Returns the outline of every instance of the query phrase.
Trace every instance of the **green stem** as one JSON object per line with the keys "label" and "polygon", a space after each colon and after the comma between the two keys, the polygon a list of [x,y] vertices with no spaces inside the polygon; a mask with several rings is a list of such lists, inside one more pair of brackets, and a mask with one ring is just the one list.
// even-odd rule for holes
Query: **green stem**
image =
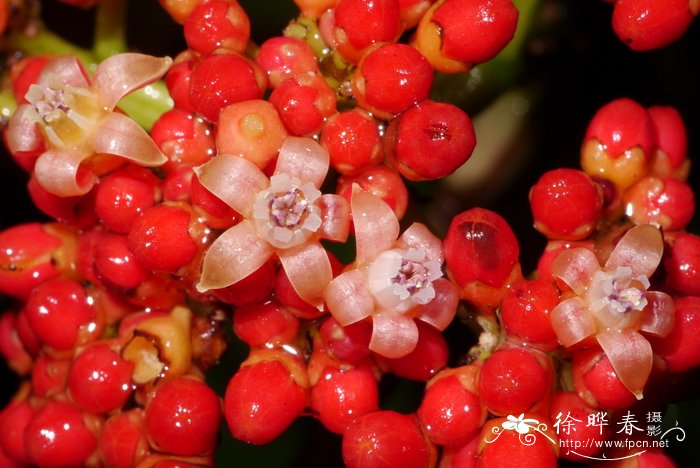
{"label": "green stem", "polygon": [[93,52],[98,62],[103,60],[108,57],[128,50],[125,31],[125,27],[127,8],[127,2],[124,0],[102,0],[97,6]]}
{"label": "green stem", "polygon": [[144,128],[149,131],[155,121],[165,112],[169,110],[173,107],[173,102],[163,81],[159,81],[131,93],[122,99],[117,105],[135,121]]}

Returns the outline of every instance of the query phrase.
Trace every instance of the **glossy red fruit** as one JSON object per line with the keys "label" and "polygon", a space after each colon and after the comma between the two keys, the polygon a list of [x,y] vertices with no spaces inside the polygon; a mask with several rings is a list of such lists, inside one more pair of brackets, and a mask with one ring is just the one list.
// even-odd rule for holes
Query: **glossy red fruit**
{"label": "glossy red fruit", "polygon": [[82,466],[93,453],[97,446],[97,440],[95,436],[86,426],[82,412],[79,408],[69,403],[60,401],[53,401],[48,403],[35,414],[28,423],[24,432],[26,452],[31,462],[39,466],[48,467]]}
{"label": "glossy red fruit", "polygon": [[263,302],[269,297],[272,291],[277,273],[274,262],[268,261],[255,271],[240,281],[224,288],[213,290],[212,292],[217,299],[223,302],[237,306],[251,305]]}
{"label": "glossy red fruit", "polygon": [[497,350],[484,362],[481,372],[479,384],[479,393],[484,403],[491,413],[498,415],[517,415],[527,411],[547,397],[551,386],[551,368],[544,366],[535,351],[530,351],[524,348],[511,347]]}
{"label": "glossy red fruit", "polygon": [[667,275],[666,279],[669,286],[674,290],[682,294],[687,295],[700,296],[700,236],[690,233],[678,233],[674,238],[668,253],[664,258],[664,265]]}
{"label": "glossy red fruit", "polygon": [[476,137],[472,123],[468,115],[461,109],[451,104],[425,100],[405,111],[390,123],[385,136],[385,153],[389,165],[395,168],[407,179],[417,181],[439,179],[452,173],[470,158],[476,144]]}
{"label": "glossy red fruit", "polygon": [[150,134],[156,144],[169,160],[158,168],[167,174],[183,166],[197,166],[206,162],[215,154],[214,136],[211,125],[193,113],[179,108],[175,108],[162,114],[151,128]]}
{"label": "glossy red fruit", "polygon": [[421,321],[415,321],[419,331],[418,340],[415,349],[408,354],[400,358],[386,358],[377,354],[376,358],[387,367],[388,371],[402,378],[418,381],[426,381],[432,377],[438,372],[446,367],[449,354],[448,344],[442,333],[432,326]]}
{"label": "glossy red fruit", "polygon": [[135,258],[143,268],[153,271],[174,272],[190,263],[198,252],[198,246],[189,234],[190,214],[186,211],[178,207],[169,205],[155,205],[144,210],[131,227],[128,236],[128,245]]}
{"label": "glossy red fruit", "polygon": [[693,217],[695,210],[695,197],[692,188],[687,184],[674,178],[667,177],[661,178],[648,176],[643,178],[627,189],[623,195],[623,203],[626,215],[636,224],[655,224],[665,230],[671,231],[684,229]]}
{"label": "glossy red fruit", "polygon": [[583,462],[599,454],[608,434],[607,425],[598,425],[596,419],[600,419],[595,415],[604,414],[588,405],[574,392],[560,391],[553,395],[549,414],[559,439],[561,448],[560,455],[564,459]]}
{"label": "glossy red fruit", "polygon": [[73,361],[68,378],[68,389],[73,400],[82,409],[96,414],[107,413],[120,408],[127,402],[134,389],[134,385],[132,381],[133,363],[123,360],[117,351],[113,350],[107,343],[95,343],[82,351]]}
{"label": "glossy red fruit", "polygon": [[176,108],[190,113],[195,111],[189,99],[189,90],[192,71],[194,68],[198,59],[193,56],[194,54],[188,50],[182,53],[176,57],[175,62],[171,67],[165,77],[165,83]]}
{"label": "glossy red fruit", "polygon": [[340,53],[348,60],[354,63],[358,62],[364,50],[375,42],[391,42],[396,40],[401,32],[401,25],[399,4],[398,0],[339,0],[336,4],[333,13],[335,27],[333,31],[333,37]]}
{"label": "glossy red fruit", "polygon": [[509,339],[516,340],[545,351],[551,351],[558,346],[557,338],[550,321],[550,312],[559,304],[560,298],[559,291],[551,281],[540,279],[524,280],[510,287],[503,298],[501,309],[501,321]]}
{"label": "glossy red fruit", "polygon": [[17,320],[18,314],[11,310],[0,312],[0,355],[5,361],[10,368],[20,375],[25,375],[29,373],[33,364],[32,358],[25,348],[19,336],[17,328]]}
{"label": "glossy red fruit", "polygon": [[514,233],[504,218],[492,211],[480,208],[473,208],[459,214],[452,219],[444,243],[446,264],[448,272],[461,288],[476,281],[497,287],[502,285],[507,279],[518,262],[519,252],[519,245]]}
{"label": "glossy red fruit", "polygon": [[299,325],[298,319],[285,308],[272,301],[262,303],[256,303],[236,308],[233,317],[233,329],[238,338],[252,347],[271,346],[277,346],[291,342],[296,337]]}
{"label": "glossy red fruit", "polygon": [[160,199],[160,181],[150,170],[136,166],[129,166],[123,169],[116,171],[102,179],[95,189],[95,211],[106,228],[111,231],[118,233],[127,233],[135,220],[145,209],[153,205]]}
{"label": "glossy red fruit", "polygon": [[290,135],[301,136],[310,136],[320,133],[326,118],[336,111],[336,93],[327,83],[319,72],[312,71],[298,74],[284,80],[273,90],[269,97],[269,101],[275,106],[284,125]]}
{"label": "glossy red fruit", "polygon": [[433,71],[429,63],[418,50],[409,45],[397,43],[381,43],[368,50],[359,63],[353,75],[352,82],[353,94],[359,105],[379,118],[389,119],[428,98],[433,80]]}
{"label": "glossy red fruit", "polygon": [[94,263],[95,271],[98,278],[105,284],[116,291],[123,291],[135,288],[148,278],[150,272],[142,267],[135,259],[128,246],[128,241],[127,236],[116,234],[105,234],[101,239],[95,250]]}
{"label": "glossy red fruit", "polygon": [[675,321],[673,329],[670,334],[663,338],[655,337],[649,337],[654,352],[664,358],[671,372],[685,372],[700,366],[700,297],[694,296],[685,296],[674,299],[675,311]]}
{"label": "glossy red fruit", "polygon": [[318,62],[314,53],[310,46],[302,40],[293,37],[277,36],[268,39],[262,43],[255,58],[255,62],[266,72],[270,87],[275,88],[283,81],[296,75],[301,73],[312,72],[318,72]]}
{"label": "glossy red fruit", "polygon": [[197,455],[209,453],[215,448],[222,415],[220,400],[216,393],[204,382],[186,377],[177,377],[166,381],[156,388],[154,396],[146,405],[145,421],[147,433],[156,449],[178,455]]}
{"label": "glossy red fruit", "polygon": [[190,197],[192,181],[194,177],[194,172],[192,167],[181,167],[169,173],[163,181],[163,201],[180,202],[188,202]]}
{"label": "glossy red fruit", "polygon": [[408,191],[401,177],[394,171],[383,165],[378,165],[365,170],[357,175],[347,175],[339,178],[336,192],[346,198],[349,202],[351,198],[353,184],[357,184],[364,190],[380,198],[391,207],[398,219],[402,219],[406,211],[408,203]]}
{"label": "glossy red fruit", "polygon": [[190,202],[197,212],[202,214],[203,220],[209,227],[216,229],[224,230],[236,224],[240,219],[240,215],[232,208],[202,185],[197,177],[190,178],[190,191],[189,198]]}
{"label": "glossy red fruit", "polygon": [[612,20],[612,27],[617,36],[632,49],[638,51],[645,51],[664,47],[680,38],[686,31],[693,19],[690,9],[688,0],[617,0],[614,5]]}
{"label": "glossy red fruit", "polygon": [[321,374],[317,383],[311,388],[310,397],[310,408],[318,419],[329,431],[340,434],[344,433],[349,425],[357,418],[369,413],[379,410],[379,396],[378,383],[371,369],[366,366],[342,368],[338,369],[329,366]]}
{"label": "glossy red fruit", "polygon": [[7,458],[18,464],[29,464],[30,460],[25,449],[25,428],[36,412],[27,400],[12,402],[0,412],[0,449]]}
{"label": "glossy red fruit", "polygon": [[446,374],[443,378],[440,374],[429,383],[417,412],[417,416],[423,429],[432,442],[438,445],[451,447],[465,444],[475,436],[487,418],[487,413],[476,391],[470,383],[465,383],[458,372],[451,374]]}
{"label": "glossy red fruit", "polygon": [[30,295],[25,307],[24,311],[32,330],[44,344],[56,350],[70,350],[77,344],[86,327],[95,319],[95,311],[84,287],[75,281],[67,279],[57,278],[45,282],[36,287]]}
{"label": "glossy red fruit", "polygon": [[577,393],[589,406],[606,410],[627,408],[637,401],[635,395],[622,384],[605,353],[598,349],[586,349],[577,351],[572,356],[572,365],[574,383]]}
{"label": "glossy red fruit", "polygon": [[55,264],[54,256],[63,243],[58,236],[52,234],[43,224],[37,222],[16,225],[0,232],[0,292],[26,300],[33,288],[43,282],[59,275],[60,271]]}
{"label": "glossy red fruit", "polygon": [[251,28],[250,21],[245,11],[236,0],[211,0],[204,2],[199,2],[185,20],[183,27],[184,36],[188,47],[204,55],[208,54],[219,48],[223,48],[238,53],[243,53],[247,47]]}
{"label": "glossy red fruit", "polygon": [[371,355],[369,344],[371,338],[372,326],[369,321],[359,321],[344,327],[339,324],[331,315],[322,322],[320,329],[320,333],[324,344],[336,358],[344,362],[354,363],[358,363],[364,360]]}
{"label": "glossy red fruit", "polygon": [[69,359],[57,359],[49,357],[45,353],[41,353],[35,360],[31,376],[32,390],[35,395],[39,397],[52,397],[65,391],[67,385],[68,377],[72,361]]}
{"label": "glossy red fruit", "polygon": [[341,174],[356,175],[378,164],[383,157],[383,150],[380,129],[376,120],[368,112],[356,108],[349,111],[335,113],[326,120],[321,136],[320,143],[329,153],[331,167]]}
{"label": "glossy red fruit", "polygon": [[234,54],[221,53],[207,56],[198,63],[193,70],[190,79],[189,101],[195,110],[206,119],[214,123],[218,122],[220,110],[230,104],[247,100],[260,98],[267,85],[264,73],[255,63],[245,57]]}
{"label": "glossy red fruit", "polygon": [[682,116],[676,108],[669,106],[652,106],[647,110],[656,130],[657,142],[658,147],[654,158],[653,173],[658,176],[674,176],[684,181],[687,176],[690,163],[688,159],[687,148],[687,129]]}
{"label": "glossy red fruit", "polygon": [[306,405],[308,382],[305,370],[295,358],[281,351],[270,356],[260,353],[251,355],[229,382],[224,399],[224,412],[229,429],[235,438],[252,444],[261,445],[268,443],[284,432],[295,419],[301,415]]}
{"label": "glossy red fruit", "polygon": [[41,186],[37,180],[34,172],[32,172],[27,185],[27,190],[33,204],[41,211],[45,214],[63,223],[69,224],[79,229],[89,228],[97,222],[98,218],[95,212],[95,191],[93,190],[82,196],[66,197],[58,196],[49,192]]}
{"label": "glossy red fruit", "polygon": [[108,466],[119,468],[128,468],[134,466],[144,457],[148,450],[148,443],[145,432],[144,414],[142,408],[136,408],[131,410],[115,413],[105,421],[99,441],[99,448],[103,462]]}
{"label": "glossy red fruit", "polygon": [[342,444],[342,454],[344,463],[348,468],[385,467],[424,468],[434,463],[435,449],[422,433],[416,421],[415,417],[393,411],[379,410],[365,415],[357,419],[349,426],[344,434]]}
{"label": "glossy red fruit", "polygon": [[[495,418],[488,421],[483,427],[479,437],[479,445],[477,451],[477,461],[476,466],[480,468],[500,468],[506,466],[549,468],[557,468],[559,450],[557,437],[549,420],[545,419],[538,415],[533,415],[526,413],[522,415],[522,420],[535,420],[537,424],[532,423],[526,428],[521,422],[522,430],[529,430],[524,435],[514,430],[503,430],[503,424],[507,422],[513,422],[506,418]],[[538,423],[543,423],[549,428],[541,433],[535,432]],[[523,443],[523,438],[532,435],[533,437],[525,439],[533,443]]]}
{"label": "glossy red fruit", "polygon": [[588,237],[596,228],[601,217],[603,202],[603,194],[598,186],[587,174],[578,170],[561,168],[549,171],[542,175],[530,191],[529,197],[535,228],[550,239],[573,240],[578,240]]}

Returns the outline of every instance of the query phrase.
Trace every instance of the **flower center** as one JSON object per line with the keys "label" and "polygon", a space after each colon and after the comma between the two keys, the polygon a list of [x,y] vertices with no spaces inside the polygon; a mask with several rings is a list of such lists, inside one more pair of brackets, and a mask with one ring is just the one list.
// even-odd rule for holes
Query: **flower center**
{"label": "flower center", "polygon": [[258,193],[254,206],[253,217],[259,234],[275,247],[280,248],[287,248],[299,245],[308,240],[321,226],[320,208],[314,203],[322,194],[310,183],[302,185],[300,181],[285,174],[278,174],[271,177],[271,187]]}
{"label": "flower center", "polygon": [[32,105],[35,112],[32,118],[38,123],[49,142],[58,147],[74,146],[84,141],[96,122],[100,112],[97,106],[97,98],[89,89],[74,87],[66,84],[58,75],[52,74],[47,79],[47,83],[42,85],[32,84],[25,97]]}
{"label": "flower center", "polygon": [[597,271],[593,276],[588,293],[588,300],[590,308],[599,324],[607,328],[622,328],[634,324],[640,313],[647,305],[646,291],[650,284],[648,278],[642,275],[633,278],[631,267],[619,267],[614,272]]}
{"label": "flower center", "polygon": [[424,250],[411,248],[407,250],[395,249],[384,252],[368,267],[369,286],[377,301],[385,308],[401,312],[408,311],[416,306],[430,302],[435,296],[435,291],[432,285],[433,281],[442,276],[441,265],[439,261],[427,258]]}

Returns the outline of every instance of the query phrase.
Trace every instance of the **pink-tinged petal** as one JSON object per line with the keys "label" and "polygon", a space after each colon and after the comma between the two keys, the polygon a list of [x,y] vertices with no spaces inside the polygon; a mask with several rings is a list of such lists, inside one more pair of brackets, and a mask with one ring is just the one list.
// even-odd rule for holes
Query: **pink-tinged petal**
{"label": "pink-tinged petal", "polygon": [[18,108],[8,122],[6,133],[6,140],[9,150],[14,153],[35,151],[41,148],[43,144],[43,136],[37,123],[30,115],[37,115],[32,105],[24,104]]}
{"label": "pink-tinged petal", "polygon": [[571,346],[594,334],[596,330],[595,322],[590,312],[587,304],[580,297],[573,297],[559,303],[552,311],[550,315],[550,321],[560,343],[566,347]]}
{"label": "pink-tinged petal", "polygon": [[663,252],[663,240],[660,230],[651,225],[640,225],[629,229],[615,247],[609,257],[605,265],[605,269],[609,271],[613,271],[620,267],[630,267],[632,270],[632,277],[642,275],[649,277],[654,273],[661,260]]}
{"label": "pink-tinged petal", "polygon": [[328,171],[330,161],[328,152],[313,139],[305,137],[297,137],[291,136],[286,138],[280,149],[275,170],[275,174],[284,173],[292,177],[296,178],[303,183],[310,182],[319,189],[325,178]]}
{"label": "pink-tinged petal", "polygon": [[201,184],[211,192],[243,216],[248,217],[254,202],[258,193],[269,186],[269,180],[261,170],[254,164],[246,159],[239,156],[221,154],[213,158],[206,163],[196,168],[195,172]]}
{"label": "pink-tinged petal", "polygon": [[161,58],[137,53],[124,53],[111,56],[98,65],[93,78],[93,89],[100,100],[100,104],[107,110],[112,110],[124,96],[161,78],[168,70],[172,64],[172,60],[168,57]]}
{"label": "pink-tinged petal", "polygon": [[230,228],[219,236],[211,245],[204,258],[200,281],[196,286],[198,291],[202,292],[212,289],[219,289],[234,284],[258,269],[270,258],[273,253],[272,247],[265,241],[258,236],[254,227],[250,221],[246,220]]}
{"label": "pink-tinged petal", "polygon": [[589,284],[592,277],[595,272],[601,269],[598,260],[593,252],[585,248],[573,248],[575,249],[564,250],[552,261],[551,268],[552,275],[559,278],[563,281],[577,294],[581,294]]}
{"label": "pink-tinged petal", "polygon": [[405,356],[415,349],[419,335],[418,328],[413,318],[397,313],[387,311],[379,313],[373,315],[373,329],[369,345],[369,349],[376,353],[388,358],[399,358]]}
{"label": "pink-tinged petal", "polygon": [[456,313],[460,298],[459,291],[456,285],[450,281],[444,278],[440,278],[432,282],[436,295],[428,304],[417,306],[415,317],[418,319],[430,324],[439,330],[444,330],[452,321]]}
{"label": "pink-tinged petal", "polygon": [[664,292],[652,291],[645,293],[648,303],[643,312],[643,322],[639,330],[663,337],[668,335],[673,329],[675,322],[675,306],[672,297]]}
{"label": "pink-tinged petal", "polygon": [[163,154],[146,131],[126,115],[115,112],[110,112],[100,121],[90,137],[91,146],[95,153],[106,153],[122,157],[138,165],[152,167],[161,165],[167,161],[167,157]]}
{"label": "pink-tinged petal", "polygon": [[428,259],[433,260],[438,260],[441,264],[444,260],[442,240],[438,239],[424,224],[415,222],[398,238],[400,248],[408,248],[423,249]]}
{"label": "pink-tinged petal", "polygon": [[336,320],[343,326],[357,322],[369,316],[374,310],[374,301],[366,284],[364,275],[359,271],[354,269],[343,273],[331,281],[328,285],[325,291],[325,299],[328,309]]}
{"label": "pink-tinged petal", "polygon": [[48,84],[49,77],[52,75],[59,75],[66,84],[76,87],[89,87],[90,83],[85,70],[81,62],[74,56],[62,56],[49,61],[42,70],[37,80],[37,84],[42,85]]}
{"label": "pink-tinged petal", "polygon": [[325,194],[320,197],[317,203],[321,210],[322,224],[320,228],[320,237],[330,240],[340,242],[345,242],[349,234],[351,215],[350,206],[346,199],[340,195],[330,194]]}
{"label": "pink-tinged petal", "polygon": [[278,255],[285,272],[292,286],[302,300],[319,308],[323,307],[325,289],[333,278],[333,274],[327,252],[318,242],[312,242],[290,249],[278,250]]}
{"label": "pink-tinged petal", "polygon": [[399,223],[393,210],[382,199],[363,190],[358,185],[353,184],[351,200],[351,207],[356,239],[356,262],[360,264],[375,257],[382,252],[391,248],[398,237],[400,229]]}
{"label": "pink-tinged petal", "polygon": [[640,400],[643,396],[642,392],[650,374],[653,362],[653,355],[651,345],[641,334],[630,330],[611,330],[598,333],[597,339],[601,347],[610,361],[612,366],[621,382]]}
{"label": "pink-tinged petal", "polygon": [[37,160],[34,169],[34,174],[37,181],[45,190],[55,195],[62,197],[78,196],[89,192],[97,181],[97,176],[89,170],[81,168],[81,162],[90,156],[82,151],[65,150],[49,150],[41,154]]}

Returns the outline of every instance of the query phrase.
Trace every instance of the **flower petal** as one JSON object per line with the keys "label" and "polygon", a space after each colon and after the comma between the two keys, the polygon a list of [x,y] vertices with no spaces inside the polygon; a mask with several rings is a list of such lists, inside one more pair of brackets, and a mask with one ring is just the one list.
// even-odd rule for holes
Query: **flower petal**
{"label": "flower petal", "polygon": [[147,132],[126,115],[115,112],[110,112],[100,121],[91,136],[91,145],[95,153],[105,153],[120,156],[138,165],[152,167],[161,165],[168,160],[151,138]]}
{"label": "flower petal", "polygon": [[388,358],[399,358],[405,356],[415,349],[418,339],[419,334],[417,325],[413,319],[402,314],[386,311],[372,315],[373,329],[369,345],[369,349],[376,353]]}
{"label": "flower petal", "polygon": [[356,262],[360,264],[375,257],[382,252],[391,248],[398,237],[400,229],[399,223],[394,212],[382,199],[363,190],[357,185],[353,183],[351,201],[351,207],[356,239]]}
{"label": "flower petal", "polygon": [[41,187],[53,194],[61,197],[78,196],[89,192],[97,181],[97,176],[88,169],[81,169],[81,162],[91,155],[84,152],[63,149],[59,149],[47,151],[41,154],[37,160],[34,169],[34,176]]}
{"label": "flower petal", "polygon": [[581,294],[589,283],[594,273],[601,269],[598,261],[595,255],[592,251],[585,248],[574,248],[565,250],[558,254],[552,262],[551,269],[552,275],[559,278],[567,284],[577,295]]}
{"label": "flower petal", "polygon": [[285,140],[280,149],[275,170],[275,174],[284,173],[299,180],[303,183],[310,182],[319,189],[326,176],[329,166],[329,154],[321,145],[311,138],[289,136]]}
{"label": "flower petal", "polygon": [[49,77],[54,74],[60,76],[66,84],[76,87],[89,87],[90,83],[85,70],[81,62],[74,56],[62,56],[49,61],[42,70],[37,80],[37,84],[42,85],[48,84]]}
{"label": "flower petal", "polygon": [[643,322],[639,330],[663,337],[668,335],[673,329],[675,322],[675,307],[674,302],[671,296],[663,292],[654,291],[650,291],[646,293],[648,303],[643,312]]}
{"label": "flower petal", "polygon": [[442,241],[433,234],[424,224],[415,222],[402,234],[398,240],[400,248],[410,248],[423,249],[425,253],[426,258],[443,263],[444,259]]}
{"label": "flower petal", "polygon": [[330,240],[340,242],[345,242],[349,234],[351,215],[350,206],[346,199],[340,195],[330,194],[323,194],[317,203],[321,210],[322,224],[320,228],[320,237]]}
{"label": "flower petal", "polygon": [[236,283],[261,267],[270,257],[273,253],[271,246],[258,236],[253,224],[249,220],[245,220],[230,228],[219,236],[211,245],[204,258],[200,280],[196,287],[198,291],[202,292],[212,289],[219,289]]}
{"label": "flower petal", "polygon": [[172,60],[168,57],[161,58],[137,53],[122,53],[107,58],[98,65],[93,78],[93,88],[100,100],[100,104],[107,110],[113,110],[119,101],[126,95],[161,78],[168,70],[172,64]]}
{"label": "flower petal", "polygon": [[246,159],[239,156],[220,154],[194,170],[200,182],[204,187],[239,213],[246,217],[250,216],[252,207],[258,193],[269,186],[269,180],[261,170],[254,164]]}
{"label": "flower petal", "polygon": [[639,399],[643,398],[642,390],[647,381],[651,371],[653,362],[652,348],[648,341],[640,334],[631,330],[611,330],[598,333],[597,339],[621,382]]}
{"label": "flower petal", "polygon": [[331,281],[328,285],[325,291],[325,299],[327,307],[333,316],[343,327],[359,321],[370,315],[375,310],[374,301],[366,284],[364,275],[359,271],[354,269],[343,273]]}
{"label": "flower petal", "polygon": [[430,324],[439,330],[444,330],[452,321],[456,313],[459,302],[459,291],[456,285],[452,282],[444,278],[440,278],[432,282],[436,295],[428,304],[416,306],[416,318]]}
{"label": "flower petal", "polygon": [[550,319],[554,330],[560,343],[566,347],[571,346],[594,334],[596,330],[595,322],[589,310],[588,306],[584,300],[577,296],[560,302],[553,310],[550,315]]}
{"label": "flower petal", "polygon": [[31,114],[37,114],[32,105],[25,104],[20,105],[8,122],[6,133],[6,140],[8,148],[12,153],[36,151],[42,147],[43,143],[43,136],[37,122],[30,117]]}
{"label": "flower petal", "polygon": [[616,245],[605,264],[605,270],[609,271],[613,271],[620,267],[631,267],[633,276],[643,275],[649,277],[654,273],[661,260],[663,252],[663,239],[660,231],[656,227],[647,224],[633,227],[627,231],[620,241]]}
{"label": "flower petal", "polygon": [[295,248],[281,250],[277,252],[285,272],[292,286],[301,299],[310,304],[320,308],[324,302],[323,292],[333,278],[331,266],[326,250],[317,242],[311,242]]}

